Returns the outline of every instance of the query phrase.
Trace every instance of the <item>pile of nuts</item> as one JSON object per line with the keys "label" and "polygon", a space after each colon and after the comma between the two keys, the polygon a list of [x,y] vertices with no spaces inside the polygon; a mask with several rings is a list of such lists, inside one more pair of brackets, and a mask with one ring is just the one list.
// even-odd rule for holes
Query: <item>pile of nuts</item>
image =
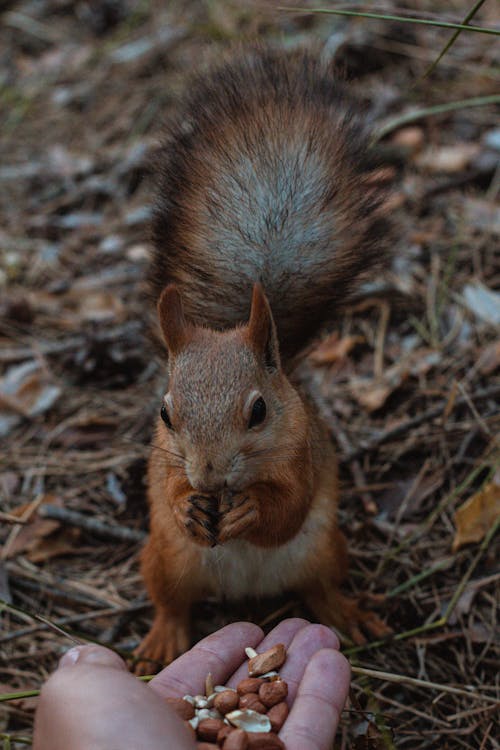
{"label": "pile of nuts", "polygon": [[281,679],[277,671],[285,662],[286,650],[283,644],[278,644],[259,655],[254,649],[246,648],[245,652],[249,658],[248,667],[249,677],[241,680],[236,689],[218,685],[213,686],[211,675],[206,676],[205,695],[191,696],[187,695],[182,698],[166,698],[167,703],[185,722],[197,743],[198,750],[221,748],[225,750],[284,750],[284,744],[277,735],[287,717],[289,709],[286,700],[288,689],[287,683]]}

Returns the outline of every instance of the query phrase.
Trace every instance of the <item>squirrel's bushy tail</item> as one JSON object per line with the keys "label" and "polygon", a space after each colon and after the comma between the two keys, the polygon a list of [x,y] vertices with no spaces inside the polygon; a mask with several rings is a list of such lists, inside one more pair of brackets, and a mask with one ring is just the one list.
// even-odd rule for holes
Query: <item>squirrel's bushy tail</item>
{"label": "squirrel's bushy tail", "polygon": [[283,361],[290,361],[333,316],[358,281],[385,258],[392,239],[390,224],[383,208],[384,194],[373,179],[375,163],[362,122],[347,97],[344,83],[338,81],[328,67],[310,54],[251,49],[196,82],[171,128],[158,160],[159,184],[153,227],[155,254],[149,278],[156,298],[167,283],[178,284],[187,315],[197,324],[223,329],[248,320],[253,282],[260,281],[266,292],[275,318]]}

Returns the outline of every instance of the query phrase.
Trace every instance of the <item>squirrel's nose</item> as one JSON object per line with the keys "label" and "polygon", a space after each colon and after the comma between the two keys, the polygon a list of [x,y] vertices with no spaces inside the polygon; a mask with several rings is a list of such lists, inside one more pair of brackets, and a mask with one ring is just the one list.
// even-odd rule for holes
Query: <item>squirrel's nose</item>
{"label": "squirrel's nose", "polygon": [[225,478],[220,476],[214,468],[213,464],[208,461],[197,471],[188,472],[188,478],[193,488],[198,491],[203,492],[217,492],[222,490],[225,485]]}

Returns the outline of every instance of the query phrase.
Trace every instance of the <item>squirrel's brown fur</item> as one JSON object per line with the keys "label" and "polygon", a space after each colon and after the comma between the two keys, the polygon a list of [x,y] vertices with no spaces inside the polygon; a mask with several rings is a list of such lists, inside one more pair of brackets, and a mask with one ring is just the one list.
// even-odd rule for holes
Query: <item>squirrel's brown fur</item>
{"label": "squirrel's brown fur", "polygon": [[165,663],[189,646],[189,607],[198,598],[211,593],[230,597],[273,594],[296,589],[320,619],[361,638],[360,624],[379,635],[385,628],[376,616],[362,611],[338,590],[347,568],[346,543],[336,526],[337,486],[335,454],[321,419],[290,379],[293,359],[338,309],[360,277],[382,259],[389,243],[389,228],[383,212],[383,197],[368,177],[373,164],[364,132],[342,87],[323,64],[310,55],[251,50],[196,84],[159,157],[160,182],[154,221],[155,256],[150,275],[168,355],[168,383],[149,466],[150,537],[143,553],[142,570],[157,611],[152,629],[137,653]]}
{"label": "squirrel's brown fur", "polygon": [[153,226],[155,254],[149,277],[156,298],[168,283],[177,283],[187,315],[193,323],[223,330],[247,321],[253,284],[260,281],[270,302],[278,334],[284,366],[332,317],[363,273],[382,261],[388,249],[389,223],[380,208],[384,197],[370,179],[376,157],[368,148],[368,135],[341,82],[321,60],[306,53],[288,54],[266,50],[252,50],[195,83],[179,118],[170,125],[170,132],[158,160],[159,186]]}

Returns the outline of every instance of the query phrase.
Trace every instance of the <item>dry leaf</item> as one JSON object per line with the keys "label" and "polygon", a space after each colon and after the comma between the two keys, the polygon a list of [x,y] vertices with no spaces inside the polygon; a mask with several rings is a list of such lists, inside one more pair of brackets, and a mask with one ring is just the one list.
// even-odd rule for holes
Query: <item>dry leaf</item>
{"label": "dry leaf", "polygon": [[393,390],[392,386],[382,382],[377,383],[373,381],[363,382],[357,381],[351,384],[351,390],[353,395],[360,405],[370,412],[375,411],[383,405]]}
{"label": "dry leaf", "polygon": [[[8,546],[6,558],[8,559],[14,557],[19,554],[28,551],[33,551],[40,543],[45,538],[60,528],[60,522],[50,519],[41,519],[37,514],[33,514],[28,523],[22,527],[17,535]],[[61,499],[52,495],[47,493],[39,504],[49,503],[62,506]],[[32,503],[27,503],[12,509],[11,514],[20,518]]]}
{"label": "dry leaf", "polygon": [[500,293],[489,288],[479,282],[475,282],[466,285],[463,290],[463,298],[464,304],[467,308],[475,317],[495,326],[500,325]]}
{"label": "dry leaf", "polygon": [[399,129],[391,139],[392,143],[403,148],[410,153],[414,153],[421,149],[425,141],[425,134],[422,128],[417,126],[410,126]]}
{"label": "dry leaf", "polygon": [[492,526],[500,516],[500,474],[496,474],[492,481],[487,484],[483,489],[472,496],[455,512],[456,535],[453,541],[452,550],[454,552],[464,545],[469,543],[481,541]]}
{"label": "dry leaf", "polygon": [[108,322],[112,321],[119,322],[123,321],[125,317],[125,307],[117,295],[109,291],[95,290],[84,290],[78,294],[75,290],[71,297],[71,301],[75,303],[75,311],[79,319],[83,321],[98,322]]}
{"label": "dry leaf", "polygon": [[478,368],[482,375],[490,375],[500,367],[500,339],[484,348],[479,357]]}
{"label": "dry leaf", "polygon": [[386,370],[381,378],[377,379],[359,378],[353,379],[350,384],[351,393],[358,403],[364,407],[369,412],[375,411],[383,406],[388,398],[401,384],[408,374],[408,369],[406,363],[400,363]]}
{"label": "dry leaf", "polygon": [[417,157],[416,163],[419,168],[431,173],[457,173],[462,171],[467,168],[472,161],[478,154],[481,146],[477,143],[458,143],[451,146],[436,147],[432,146]]}
{"label": "dry leaf", "polygon": [[345,358],[357,344],[363,342],[364,338],[360,336],[346,336],[340,339],[338,332],[334,332],[324,340],[310,355],[310,359],[314,364],[319,365],[329,364]]}
{"label": "dry leaf", "polygon": [[69,555],[82,554],[82,548],[79,543],[81,535],[80,529],[71,528],[61,530],[60,532],[43,538],[39,537],[26,556],[30,562],[37,564],[41,563],[53,558]]}
{"label": "dry leaf", "polygon": [[469,197],[464,200],[463,207],[464,214],[463,218],[465,223],[484,232],[488,232],[495,235],[500,235],[500,210],[498,206],[498,201],[481,199]]}
{"label": "dry leaf", "polygon": [[0,381],[0,407],[2,412],[7,412],[7,414],[0,414],[0,436],[4,436],[19,422],[21,417],[33,417],[41,414],[49,410],[60,396],[62,392],[60,387],[50,382],[50,376],[36,361],[30,361],[25,363],[11,367]]}

